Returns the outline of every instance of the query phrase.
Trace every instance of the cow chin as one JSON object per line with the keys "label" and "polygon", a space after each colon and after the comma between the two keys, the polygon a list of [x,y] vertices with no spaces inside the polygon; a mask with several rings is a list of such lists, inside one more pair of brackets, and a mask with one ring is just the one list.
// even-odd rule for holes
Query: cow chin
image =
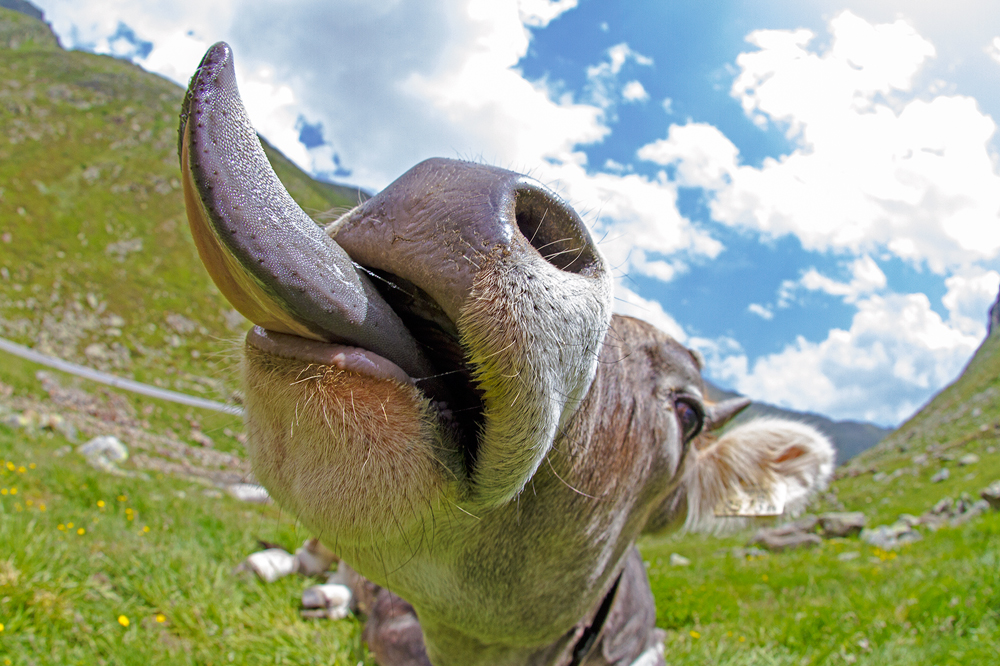
{"label": "cow chin", "polygon": [[411,385],[271,355],[246,343],[243,365],[248,446],[253,473],[282,507],[292,513],[327,544],[345,554],[354,549],[409,541],[446,493],[446,472],[436,451],[440,440],[436,418],[427,400]]}

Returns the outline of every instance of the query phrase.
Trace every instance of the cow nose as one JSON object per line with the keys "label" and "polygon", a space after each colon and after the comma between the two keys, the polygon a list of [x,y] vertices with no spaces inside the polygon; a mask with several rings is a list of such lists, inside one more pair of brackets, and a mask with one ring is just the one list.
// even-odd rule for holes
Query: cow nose
{"label": "cow nose", "polygon": [[597,278],[606,272],[604,261],[580,216],[547,187],[529,177],[496,167],[436,157],[418,164],[374,197],[333,224],[327,231],[357,264],[398,275],[423,289],[434,299],[452,321],[457,321],[481,270],[504,258],[509,265],[525,267],[542,262],[564,272]]}

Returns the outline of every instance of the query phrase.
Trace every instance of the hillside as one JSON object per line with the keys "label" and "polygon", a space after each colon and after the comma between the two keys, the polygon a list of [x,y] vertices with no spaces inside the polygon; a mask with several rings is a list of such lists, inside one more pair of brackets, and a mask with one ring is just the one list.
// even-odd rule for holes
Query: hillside
{"label": "hillside", "polygon": [[[233,567],[264,539],[294,549],[308,534],[280,508],[242,503],[225,494],[225,484],[246,477],[240,419],[113,391],[3,355],[0,364],[0,663],[219,664],[370,664],[355,618],[336,622],[302,619],[298,596],[310,582],[293,576],[270,585],[233,576]],[[235,388],[228,376],[232,345],[247,325],[221,298],[202,268],[189,235],[177,182],[176,117],[183,92],[178,86],[114,58],[64,51],[43,21],[0,8],[0,335],[93,367],[210,398],[227,399]],[[852,537],[826,540],[814,548],[772,554],[747,546],[748,531],[723,538],[676,534],[641,542],[657,604],[657,624],[667,631],[668,664],[745,666],[750,664],[993,665],[1000,650],[1000,511],[920,529],[920,539],[890,552]],[[1000,475],[1000,304],[992,316],[994,334],[985,341],[962,375],[900,429],[838,470],[837,479],[815,508],[863,511],[871,526],[893,523],[902,513],[918,516],[945,499],[973,495]],[[355,193],[311,180],[274,150],[266,149],[280,176],[300,203],[312,213],[353,204]],[[75,449],[92,436],[118,435],[132,454],[117,473],[95,470]],[[852,451],[833,426],[814,421]]]}
{"label": "hillside", "polygon": [[[225,400],[233,390],[218,367],[228,355],[230,341],[247,326],[222,298],[201,265],[188,230],[181,193],[176,152],[178,114],[184,91],[173,83],[112,57],[63,50],[46,24],[26,14],[0,8],[0,278],[0,335],[53,355],[144,381]],[[278,174],[302,208],[314,214],[355,205],[358,199],[344,197],[347,188],[315,182],[270,146],[264,146]]]}

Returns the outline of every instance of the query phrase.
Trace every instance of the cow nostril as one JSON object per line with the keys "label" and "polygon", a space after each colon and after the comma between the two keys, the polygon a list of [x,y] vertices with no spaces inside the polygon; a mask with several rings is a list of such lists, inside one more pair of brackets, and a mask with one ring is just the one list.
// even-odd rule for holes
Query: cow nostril
{"label": "cow nostril", "polygon": [[548,262],[561,270],[573,273],[589,274],[598,269],[600,263],[592,240],[582,220],[571,208],[552,193],[535,184],[522,182],[517,186],[515,200],[515,215],[517,224],[524,237],[539,253]]}

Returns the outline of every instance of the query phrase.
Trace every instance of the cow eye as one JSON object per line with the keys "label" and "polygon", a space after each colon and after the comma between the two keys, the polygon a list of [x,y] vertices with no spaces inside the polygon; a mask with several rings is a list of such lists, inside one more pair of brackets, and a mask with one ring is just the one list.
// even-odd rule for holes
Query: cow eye
{"label": "cow eye", "polygon": [[674,398],[674,410],[680,426],[685,442],[688,442],[699,434],[703,428],[704,420],[704,414],[702,406],[696,400],[680,396]]}

